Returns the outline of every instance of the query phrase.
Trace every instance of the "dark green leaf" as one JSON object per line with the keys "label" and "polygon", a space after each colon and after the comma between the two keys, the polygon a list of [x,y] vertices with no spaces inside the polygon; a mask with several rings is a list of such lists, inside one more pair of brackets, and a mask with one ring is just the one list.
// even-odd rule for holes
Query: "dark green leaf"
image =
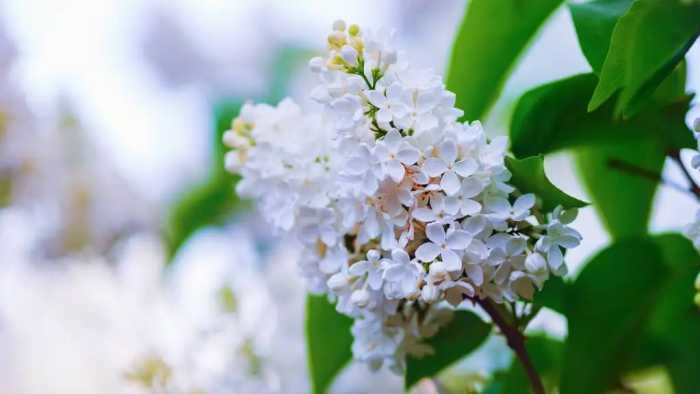
{"label": "dark green leaf", "polygon": [[599,253],[587,264],[574,283],[568,295],[566,306],[569,332],[565,347],[564,366],[561,381],[561,394],[579,393],[583,394],[602,393],[614,384],[638,351],[642,330],[649,319],[651,309],[659,294],[659,284],[668,278],[669,273],[658,247],[652,240],[645,238],[630,238],[616,243]]}
{"label": "dark green leaf", "polygon": [[608,103],[592,113],[586,112],[586,103],[598,79],[592,74],[582,74],[540,86],[524,94],[518,102],[511,121],[510,136],[513,154],[519,158],[582,146],[617,144],[623,144],[631,140],[650,137],[659,140],[659,149],[666,150],[672,148],[693,147],[694,141],[685,123],[685,114],[688,110],[689,98],[685,97],[682,100],[661,108],[651,108],[630,119],[613,119],[613,103]]}
{"label": "dark green leaf", "polygon": [[557,312],[564,314],[565,302],[567,293],[569,290],[570,284],[561,277],[550,277],[545,283],[541,291],[537,292],[534,297],[533,304],[549,308]]}
{"label": "dark green leaf", "polygon": [[666,282],[658,284],[661,288],[654,312],[651,318],[650,331],[655,343],[660,343],[665,351],[661,353],[673,384],[675,394],[687,394],[696,393],[700,384],[700,375],[697,368],[700,362],[700,309],[694,304],[693,299],[695,292],[693,284],[696,276],[700,270],[700,257],[689,240],[679,234],[665,234],[654,238],[662,253],[665,262],[671,271],[671,275]]}
{"label": "dark green leaf", "polygon": [[454,43],[447,76],[447,89],[457,94],[456,106],[464,111],[464,119],[473,120],[482,118],[499,95],[510,71],[514,68],[517,59],[547,17],[561,4],[562,0],[473,0],[468,3],[467,10]]}
{"label": "dark green leaf", "polygon": [[334,378],[352,358],[351,346],[353,340],[350,330],[352,323],[352,319],[337,312],[334,307],[325,296],[308,295],[306,305],[306,320],[305,325],[310,376],[313,394],[323,394],[328,390]]}
{"label": "dark green leaf", "polygon": [[546,211],[552,211],[558,204],[566,208],[580,208],[588,204],[568,195],[560,190],[550,182],[545,173],[544,166],[544,159],[542,155],[521,159],[517,159],[510,157],[506,157],[506,165],[512,176],[510,183],[514,186],[522,193],[534,193],[538,198],[542,200],[542,208]]}
{"label": "dark green leaf", "polygon": [[433,376],[476,349],[488,336],[491,328],[489,324],[484,323],[478,316],[471,312],[465,311],[457,311],[449,324],[441,328],[438,333],[427,341],[435,351],[434,355],[426,356],[420,359],[409,356],[406,361],[405,387],[409,388],[423,378]]}
{"label": "dark green leaf", "polygon": [[688,98],[684,96],[681,101],[669,99],[678,91],[672,87],[667,88],[669,98],[658,100],[674,102],[663,107],[651,107],[630,119],[613,119],[614,103],[610,102],[593,112],[586,112],[586,103],[596,83],[596,77],[590,73],[565,79],[541,86],[526,93],[516,107],[511,125],[512,152],[518,157],[549,153],[562,149],[578,148],[577,155],[582,177],[590,192],[593,202],[613,236],[624,236],[645,233],[651,206],[657,183],[646,176],[612,169],[610,159],[640,166],[658,177],[667,150],[683,147],[692,147],[694,143],[692,136],[685,123],[685,114],[688,109]]}
{"label": "dark green leaf", "polygon": [[588,106],[589,110],[596,110],[616,92],[623,89],[619,99],[618,110],[628,115],[627,108],[631,102],[643,99],[637,96],[640,92],[650,94],[673,70],[683,57],[700,31],[700,5],[687,5],[679,1],[657,0],[637,0],[618,21],[613,31],[609,49],[600,73],[600,80]]}
{"label": "dark green leaf", "polygon": [[615,25],[620,18],[628,9],[634,0],[597,0],[583,3],[569,4],[569,7],[578,38],[579,44],[584,55],[596,74],[599,74],[603,65],[610,43],[611,38]]}
{"label": "dark green leaf", "polygon": [[168,215],[167,230],[168,245],[167,252],[168,262],[170,263],[181,245],[197,230],[207,225],[215,224],[223,220],[231,214],[233,210],[240,206],[240,201],[235,194],[233,187],[238,178],[226,172],[224,168],[224,160],[225,148],[222,141],[223,133],[229,128],[231,120],[237,115],[241,104],[239,100],[221,102],[215,109],[216,128],[213,133],[212,144],[213,158],[208,179],[201,183],[190,188],[181,196],[177,200],[171,208]]}
{"label": "dark green leaf", "polygon": [[630,141],[624,144],[577,149],[575,155],[580,175],[593,201],[593,204],[605,226],[612,236],[618,238],[646,234],[654,197],[657,187],[658,181],[618,166],[632,166],[660,176],[665,158],[665,153],[654,140]]}

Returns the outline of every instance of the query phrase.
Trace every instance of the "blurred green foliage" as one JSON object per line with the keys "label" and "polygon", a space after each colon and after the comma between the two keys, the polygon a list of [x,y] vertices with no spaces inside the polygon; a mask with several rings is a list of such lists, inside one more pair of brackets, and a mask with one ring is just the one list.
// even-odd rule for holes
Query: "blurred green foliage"
{"label": "blurred green foliage", "polygon": [[307,295],[306,304],[306,320],[305,324],[309,369],[313,394],[322,394],[327,392],[334,378],[352,358],[351,346],[353,339],[350,330],[352,323],[352,319],[337,312],[334,305],[330,303],[325,295]]}
{"label": "blurred green foliage", "polygon": [[546,19],[564,0],[471,0],[454,41],[446,79],[447,89],[456,94],[456,106],[464,111],[463,119],[469,120],[484,119],[491,105],[495,102],[518,58]]}
{"label": "blurred green foliage", "polygon": [[[228,173],[224,167],[224,157],[228,148],[222,142],[223,133],[230,128],[231,122],[238,114],[243,102],[240,98],[234,97],[218,100],[213,109],[214,126],[211,140],[212,158],[207,179],[186,188],[180,196],[169,208],[166,225],[167,253],[167,262],[171,263],[179,249],[194,232],[206,226],[222,224],[237,212],[248,208],[248,203],[237,196],[233,190],[239,177]],[[310,51],[290,44],[279,48],[267,72],[269,76],[268,91],[261,101],[266,103],[275,104],[284,97],[294,72],[300,65],[305,64]]]}

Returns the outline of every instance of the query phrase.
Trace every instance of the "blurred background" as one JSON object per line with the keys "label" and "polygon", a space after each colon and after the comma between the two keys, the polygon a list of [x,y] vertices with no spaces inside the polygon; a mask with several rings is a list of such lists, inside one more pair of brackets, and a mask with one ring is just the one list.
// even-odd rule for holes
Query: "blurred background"
{"label": "blurred background", "polygon": [[[293,241],[279,237],[257,218],[254,205],[234,197],[234,178],[223,171],[221,135],[244,100],[275,102],[288,95],[309,106],[306,94],[314,82],[305,66],[310,56],[324,49],[325,37],[333,21],[340,18],[367,27],[393,27],[408,59],[419,65],[443,71],[452,40],[465,6],[464,0],[318,1],[249,0],[97,1],[2,0],[0,8],[0,394],[91,393],[161,393],[166,384],[172,393],[308,393],[303,326],[304,286],[296,271],[297,248]],[[491,135],[505,134],[514,100],[530,86],[589,70],[579,49],[568,12],[560,8],[548,22],[505,87],[505,92],[484,124]],[[479,383],[489,372],[510,364],[510,354],[502,341],[496,337],[438,381],[426,381],[414,390],[423,393],[449,392],[454,381]],[[374,375],[361,365],[350,365],[334,384],[333,393],[401,392],[402,380],[386,371]],[[695,206],[691,198],[666,187],[657,194],[653,230],[680,229]],[[608,240],[592,209],[586,208],[575,224],[584,237],[582,245],[567,256],[572,273]],[[567,155],[548,158],[547,171],[556,184],[569,193],[586,200]],[[566,334],[563,319],[553,313],[542,313],[532,327],[560,337]],[[700,49],[697,44],[688,54],[688,91],[700,89]],[[670,165],[665,176],[683,181]]]}

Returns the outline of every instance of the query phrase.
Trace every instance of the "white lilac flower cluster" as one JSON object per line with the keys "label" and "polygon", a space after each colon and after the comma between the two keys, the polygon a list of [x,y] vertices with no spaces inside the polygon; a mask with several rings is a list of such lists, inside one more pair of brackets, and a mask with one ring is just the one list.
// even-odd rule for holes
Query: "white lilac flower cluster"
{"label": "white lilac flower cluster", "polygon": [[[700,210],[698,210],[695,216],[695,220],[686,226],[683,232],[693,243],[696,249],[700,250]],[[700,169],[700,118],[696,118],[693,125],[695,138],[698,140],[698,150],[691,159],[691,167],[697,170]],[[695,286],[697,293],[694,300],[697,305],[700,306],[700,272],[695,280]]]}
{"label": "white lilac flower cluster", "polygon": [[[696,214],[694,222],[687,225],[684,229],[684,234],[693,242],[695,247],[700,251],[700,209]],[[700,169],[700,118],[696,118],[694,122],[693,128],[695,137],[698,141],[698,151],[694,155],[691,160],[691,167],[697,170]]]}
{"label": "white lilac flower cluster", "polygon": [[238,194],[256,199],[264,216],[277,228],[295,233],[305,248],[299,265],[311,291],[328,294],[340,312],[353,317],[354,357],[378,369],[383,363],[400,371],[406,353],[418,355],[433,351],[420,340],[434,334],[450,317],[449,307],[482,297],[501,302],[530,299],[550,275],[564,275],[563,250],[579,245],[581,235],[567,226],[576,216],[575,210],[543,212],[537,208],[535,195],[521,193],[507,183],[511,176],[504,164],[506,139],[487,139],[479,122],[461,123],[456,120],[463,113],[455,107],[455,97],[433,72],[406,65],[392,45],[393,34],[385,31],[367,32],[338,20],[328,38],[328,56],[311,59],[310,67],[321,82],[310,94],[323,110],[308,115],[289,98],[277,106],[245,104],[223,141],[234,149],[226,155],[227,170],[241,175]]}

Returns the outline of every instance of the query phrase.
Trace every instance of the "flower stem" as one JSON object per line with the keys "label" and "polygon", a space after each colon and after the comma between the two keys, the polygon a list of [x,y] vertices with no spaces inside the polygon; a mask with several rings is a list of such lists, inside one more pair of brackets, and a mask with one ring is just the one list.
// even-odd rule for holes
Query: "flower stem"
{"label": "flower stem", "polygon": [[517,358],[522,365],[530,382],[533,394],[545,394],[543,383],[530,358],[525,346],[525,336],[520,332],[518,328],[510,324],[495,305],[490,300],[475,298],[474,301],[481,306],[484,310],[491,318],[493,322],[500,330],[506,338],[508,346],[513,350]]}
{"label": "flower stem", "polygon": [[[691,180],[691,188],[690,190],[683,186],[663,178],[661,174],[615,158],[608,159],[608,166],[613,169],[636,176],[648,179],[653,182],[662,184],[673,188],[684,193],[688,193],[700,198],[700,189],[696,192],[693,187],[698,188]],[[686,171],[682,164],[680,164],[681,167]]]}
{"label": "flower stem", "polygon": [[687,168],[682,161],[680,155],[680,150],[676,149],[669,152],[668,155],[673,161],[675,161],[682,171],[688,182],[690,186],[690,192],[696,196],[696,198],[700,199],[700,186],[697,184]]}

